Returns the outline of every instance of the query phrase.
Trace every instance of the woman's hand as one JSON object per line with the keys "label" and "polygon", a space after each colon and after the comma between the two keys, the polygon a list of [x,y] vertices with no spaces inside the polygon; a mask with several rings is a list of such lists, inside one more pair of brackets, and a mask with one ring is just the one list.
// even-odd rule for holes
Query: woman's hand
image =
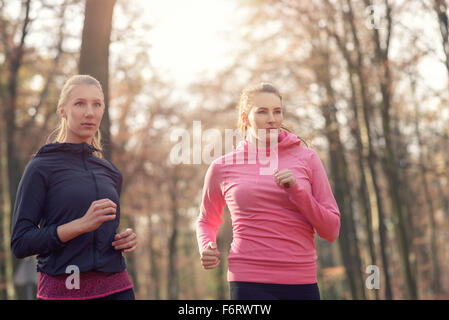
{"label": "woman's hand", "polygon": [[92,201],[91,205],[86,213],[83,217],[79,219],[81,224],[83,233],[91,232],[97,229],[105,222],[114,220],[116,217],[116,211],[117,205],[112,201],[108,199],[100,199],[102,200]]}
{"label": "woman's hand", "polygon": [[104,222],[114,220],[116,217],[116,209],[117,205],[112,201],[108,199],[100,199],[102,200],[93,201],[90,206],[88,210],[83,217],[74,220],[65,224],[61,225],[57,227],[57,234],[60,240],[64,243],[73,239],[77,237],[82,234],[93,231],[99,228]]}
{"label": "woman's hand", "polygon": [[123,253],[128,253],[132,252],[136,249],[137,245],[137,236],[131,228],[127,228],[126,230],[120,233],[115,235],[114,240],[116,241],[112,242],[112,246],[114,246],[115,250],[123,250]]}
{"label": "woman's hand", "polygon": [[202,267],[207,270],[216,268],[220,263],[219,257],[220,253],[217,249],[216,244],[212,242],[210,242],[206,248],[201,252],[201,259]]}
{"label": "woman's hand", "polygon": [[281,187],[286,188],[290,188],[294,186],[296,184],[296,180],[293,174],[289,169],[285,169],[280,171],[276,169],[274,171],[275,182]]}

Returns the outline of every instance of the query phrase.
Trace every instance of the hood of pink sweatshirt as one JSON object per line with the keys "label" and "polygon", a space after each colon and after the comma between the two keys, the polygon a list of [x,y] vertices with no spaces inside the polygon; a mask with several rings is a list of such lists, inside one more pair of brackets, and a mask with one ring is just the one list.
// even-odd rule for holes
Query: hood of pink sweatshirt
{"label": "hood of pink sweatshirt", "polygon": [[292,147],[296,148],[300,146],[301,141],[295,134],[285,131],[280,131],[278,135],[278,140],[276,145],[272,145],[268,148],[261,143],[262,146],[259,145],[259,142],[257,145],[249,141],[249,136],[244,140],[239,143],[235,151],[243,151],[249,154],[260,153],[265,150],[267,155],[270,155],[272,152],[277,153],[281,150],[287,149]]}

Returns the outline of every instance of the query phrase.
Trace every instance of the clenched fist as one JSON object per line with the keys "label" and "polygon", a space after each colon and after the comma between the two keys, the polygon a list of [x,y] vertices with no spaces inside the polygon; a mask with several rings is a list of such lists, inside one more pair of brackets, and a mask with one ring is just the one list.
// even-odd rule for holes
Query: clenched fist
{"label": "clenched fist", "polygon": [[293,187],[296,183],[296,180],[291,170],[287,169],[284,169],[280,171],[277,169],[274,170],[274,175],[275,181],[279,186],[285,188],[289,188]]}
{"label": "clenched fist", "polygon": [[220,261],[218,257],[219,257],[220,253],[217,248],[215,243],[211,242],[210,242],[206,248],[201,252],[201,261],[203,268],[207,270],[216,268],[219,265]]}

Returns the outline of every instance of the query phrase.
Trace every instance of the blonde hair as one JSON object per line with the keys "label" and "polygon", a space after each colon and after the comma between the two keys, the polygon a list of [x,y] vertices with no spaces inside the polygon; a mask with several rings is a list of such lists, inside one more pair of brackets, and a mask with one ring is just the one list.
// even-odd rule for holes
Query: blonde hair
{"label": "blonde hair", "polygon": [[[69,96],[73,89],[81,85],[92,85],[96,87],[103,93],[102,87],[99,81],[93,77],[89,75],[74,75],[67,80],[62,88],[58,102],[58,108],[66,104]],[[64,142],[67,136],[67,120],[62,116],[59,125],[50,135],[47,140],[47,142],[58,142],[60,143]],[[94,152],[95,155],[100,158],[103,158],[102,152],[101,137],[101,133],[99,128],[92,139],[92,145],[100,152]],[[52,136],[55,136],[52,140]]]}
{"label": "blonde hair", "polygon": [[[281,101],[281,106],[283,100],[282,96],[277,88],[273,84],[265,82],[260,83],[247,88],[242,91],[238,105],[238,123],[237,125],[242,137],[246,137],[247,133],[247,127],[244,123],[241,116],[243,112],[248,116],[252,106],[249,101],[255,94],[260,93],[271,93],[276,95]],[[286,131],[291,133],[295,133],[284,123],[282,123],[280,129],[282,131]],[[307,147],[307,142],[299,136],[298,137]]]}

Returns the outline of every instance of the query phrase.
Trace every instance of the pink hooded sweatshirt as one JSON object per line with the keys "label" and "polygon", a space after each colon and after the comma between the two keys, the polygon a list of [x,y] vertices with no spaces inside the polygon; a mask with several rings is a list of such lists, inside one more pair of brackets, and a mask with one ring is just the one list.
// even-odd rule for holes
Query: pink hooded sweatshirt
{"label": "pink hooded sweatshirt", "polygon": [[[233,232],[233,239],[228,258],[228,281],[239,281],[284,284],[311,284],[317,282],[316,271],[316,253],[314,241],[314,230],[321,237],[332,243],[338,237],[340,226],[340,213],[327,178],[323,165],[315,151],[300,144],[298,136],[281,130],[278,137],[278,144],[266,149],[258,148],[247,140],[240,142],[236,150],[214,160],[206,173],[202,196],[202,202],[197,223],[197,238],[200,252],[211,242],[215,243],[219,227],[222,223],[223,207],[227,205],[231,215]],[[279,170],[288,169],[292,171],[297,183],[291,188],[282,188],[277,185],[272,170],[273,166]]]}

